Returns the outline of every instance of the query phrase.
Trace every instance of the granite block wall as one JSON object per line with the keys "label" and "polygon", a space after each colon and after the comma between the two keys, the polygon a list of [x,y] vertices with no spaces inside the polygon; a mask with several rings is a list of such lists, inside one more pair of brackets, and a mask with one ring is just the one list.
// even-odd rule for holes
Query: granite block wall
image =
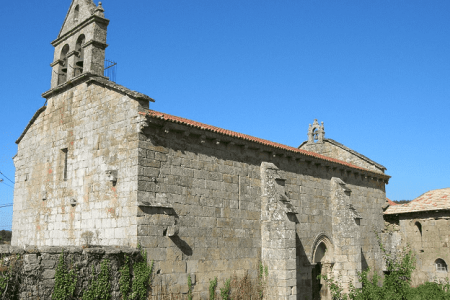
{"label": "granite block wall", "polygon": [[[261,259],[262,244],[262,201],[261,164],[269,161],[279,168],[280,178],[284,179],[285,194],[296,211],[295,232],[295,257],[288,262],[295,263],[295,288],[288,291],[300,299],[310,298],[312,293],[312,259],[315,242],[324,234],[333,240],[333,226],[341,226],[333,223],[333,212],[331,178],[336,177],[342,178],[351,192],[348,201],[361,216],[359,221],[360,234],[357,238],[359,247],[347,255],[356,257],[360,266],[355,265],[355,269],[351,276],[356,276],[356,270],[370,266],[381,272],[381,257],[373,231],[383,229],[382,206],[385,202],[384,182],[355,172],[302,159],[278,155],[258,145],[241,145],[235,140],[226,141],[222,136],[211,134],[205,137],[204,132],[175,124],[168,125],[153,119],[140,136],[138,197],[141,205],[138,220],[139,241],[157,263],[161,280],[171,283],[170,288],[182,290],[183,286],[177,287],[177,281],[183,282],[186,273],[197,274],[194,292],[206,298],[210,279],[217,276],[220,282],[233,275],[249,272],[256,277],[258,263]],[[177,232],[176,236],[170,236],[168,232]]]}
{"label": "granite block wall", "polygon": [[28,247],[25,249],[16,247],[0,246],[0,254],[2,258],[1,264],[2,272],[9,268],[10,264],[15,264],[14,270],[18,276],[18,280],[14,282],[15,286],[10,286],[9,291],[16,290],[15,294],[18,298],[13,297],[12,299],[30,300],[43,299],[50,299],[54,290],[56,269],[62,254],[67,268],[76,270],[77,278],[76,286],[74,294],[74,299],[80,299],[91,283],[100,271],[100,265],[103,260],[109,260],[108,264],[110,272],[110,290],[111,300],[123,300],[120,290],[119,282],[120,276],[119,268],[125,264],[125,258],[128,257],[128,261],[131,267],[135,262],[143,261],[138,249],[126,248],[119,248],[115,247],[105,248],[88,248],[84,249],[80,247],[40,247],[42,248]]}
{"label": "granite block wall", "polygon": [[[428,281],[445,280],[448,276],[448,265],[450,262],[450,253],[449,249],[450,243],[449,239],[450,233],[450,215],[445,211],[425,211],[419,212],[386,216],[386,226],[384,235],[384,239],[393,253],[402,250],[402,248],[407,246],[411,247],[416,258],[416,268],[412,275],[412,284],[416,286]],[[438,259],[443,260],[447,266],[447,271],[437,269],[436,262]]]}
{"label": "granite block wall", "polygon": [[34,122],[18,145],[18,153],[14,159],[16,169],[15,182],[12,245],[54,246],[95,244],[100,245],[137,246],[136,234],[138,153],[138,137],[135,120],[140,104],[127,96],[97,84],[83,83],[66,90],[50,98],[45,109]]}

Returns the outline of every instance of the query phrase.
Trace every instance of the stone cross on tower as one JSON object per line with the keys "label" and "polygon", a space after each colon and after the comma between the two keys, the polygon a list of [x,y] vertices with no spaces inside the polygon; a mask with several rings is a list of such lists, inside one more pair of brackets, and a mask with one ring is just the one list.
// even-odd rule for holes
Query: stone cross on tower
{"label": "stone cross on tower", "polygon": [[88,73],[103,76],[104,68],[105,50],[107,46],[106,39],[107,27],[110,21],[105,18],[101,1],[97,7],[92,0],[73,0],[58,36],[58,38],[51,43],[55,48],[54,57],[54,61],[51,65],[53,70],[51,84],[51,89],[85,73]]}
{"label": "stone cross on tower", "polygon": [[314,144],[315,142],[319,143],[323,143],[324,136],[325,134],[324,128],[324,124],[322,121],[320,126],[317,120],[318,119],[315,119],[313,125],[309,124],[308,135],[308,144]]}

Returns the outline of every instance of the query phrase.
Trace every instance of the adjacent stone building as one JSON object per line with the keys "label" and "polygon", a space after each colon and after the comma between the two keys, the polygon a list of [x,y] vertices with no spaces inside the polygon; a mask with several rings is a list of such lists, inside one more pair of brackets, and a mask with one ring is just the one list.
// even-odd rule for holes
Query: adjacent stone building
{"label": "adjacent stone building", "polygon": [[175,292],[187,293],[187,274],[192,276],[194,284],[194,298],[207,298],[209,280],[217,276],[220,288],[223,281],[233,275],[242,276],[247,273],[255,279],[260,263],[268,267],[266,299],[331,299],[327,289],[316,278],[319,273],[331,273],[342,276],[342,284],[356,283],[356,272],[367,267],[380,271],[381,257],[373,230],[382,231],[384,224],[382,208],[386,201],[385,187],[390,177],[384,173],[385,168],[352,150],[331,140],[324,139],[323,123],[317,135],[310,129],[308,142],[299,149],[149,109],[152,98],[119,85],[103,77],[107,24],[101,3],[97,6],[90,0],[73,0],[58,38],[54,41],[55,57],[52,66],[51,89],[43,94],[48,104],[38,110],[18,140],[18,152],[14,159],[16,170],[12,246],[93,246],[142,247],[147,250],[149,259],[155,261],[155,282],[165,285]]}
{"label": "adjacent stone building", "polygon": [[450,188],[443,188],[445,189],[432,190],[425,193],[409,203],[400,205],[390,206],[385,212],[386,227],[385,232],[386,241],[389,243],[389,248],[395,251],[400,249],[405,246],[410,245],[416,257],[416,269],[413,273],[413,285],[418,285],[427,281],[442,280],[448,277],[448,268],[447,266],[450,261],[450,252],[449,248],[450,244]]}

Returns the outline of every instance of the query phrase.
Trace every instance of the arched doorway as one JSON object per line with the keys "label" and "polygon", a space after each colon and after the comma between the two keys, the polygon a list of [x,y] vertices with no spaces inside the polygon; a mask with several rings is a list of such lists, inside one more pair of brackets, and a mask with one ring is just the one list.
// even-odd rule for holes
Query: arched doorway
{"label": "arched doorway", "polygon": [[323,279],[318,278],[319,275],[327,275],[331,268],[332,262],[331,263],[332,255],[332,245],[330,241],[326,236],[322,235],[316,241],[313,254],[312,262],[313,266],[312,271],[312,299],[315,300],[331,299],[329,293],[326,283]]}

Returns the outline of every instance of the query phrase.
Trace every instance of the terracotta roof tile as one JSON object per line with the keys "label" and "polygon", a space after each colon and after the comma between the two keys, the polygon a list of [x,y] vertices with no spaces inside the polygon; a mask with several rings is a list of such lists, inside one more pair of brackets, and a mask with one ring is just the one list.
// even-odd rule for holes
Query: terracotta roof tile
{"label": "terracotta roof tile", "polygon": [[152,110],[149,110],[145,113],[141,112],[140,114],[146,115],[146,116],[184,125],[190,126],[198,129],[205,130],[224,135],[241,139],[271,147],[296,153],[300,153],[306,156],[312,157],[346,166],[355,169],[361,170],[365,172],[375,174],[381,178],[387,179],[391,177],[381,172],[377,172],[360,167],[343,161],[301,149],[262,139],[248,135],[232,131],[209,125],[184,118]]}
{"label": "terracotta roof tile", "polygon": [[427,211],[446,210],[450,210],[450,198],[447,196],[450,195],[450,188],[446,188],[442,189],[433,190],[429,191],[420,196],[409,203],[393,206],[390,207],[383,213],[388,214],[396,214],[416,212]]}
{"label": "terracotta roof tile", "polygon": [[394,202],[388,198],[386,198],[386,199],[390,206],[396,205],[398,204]]}

